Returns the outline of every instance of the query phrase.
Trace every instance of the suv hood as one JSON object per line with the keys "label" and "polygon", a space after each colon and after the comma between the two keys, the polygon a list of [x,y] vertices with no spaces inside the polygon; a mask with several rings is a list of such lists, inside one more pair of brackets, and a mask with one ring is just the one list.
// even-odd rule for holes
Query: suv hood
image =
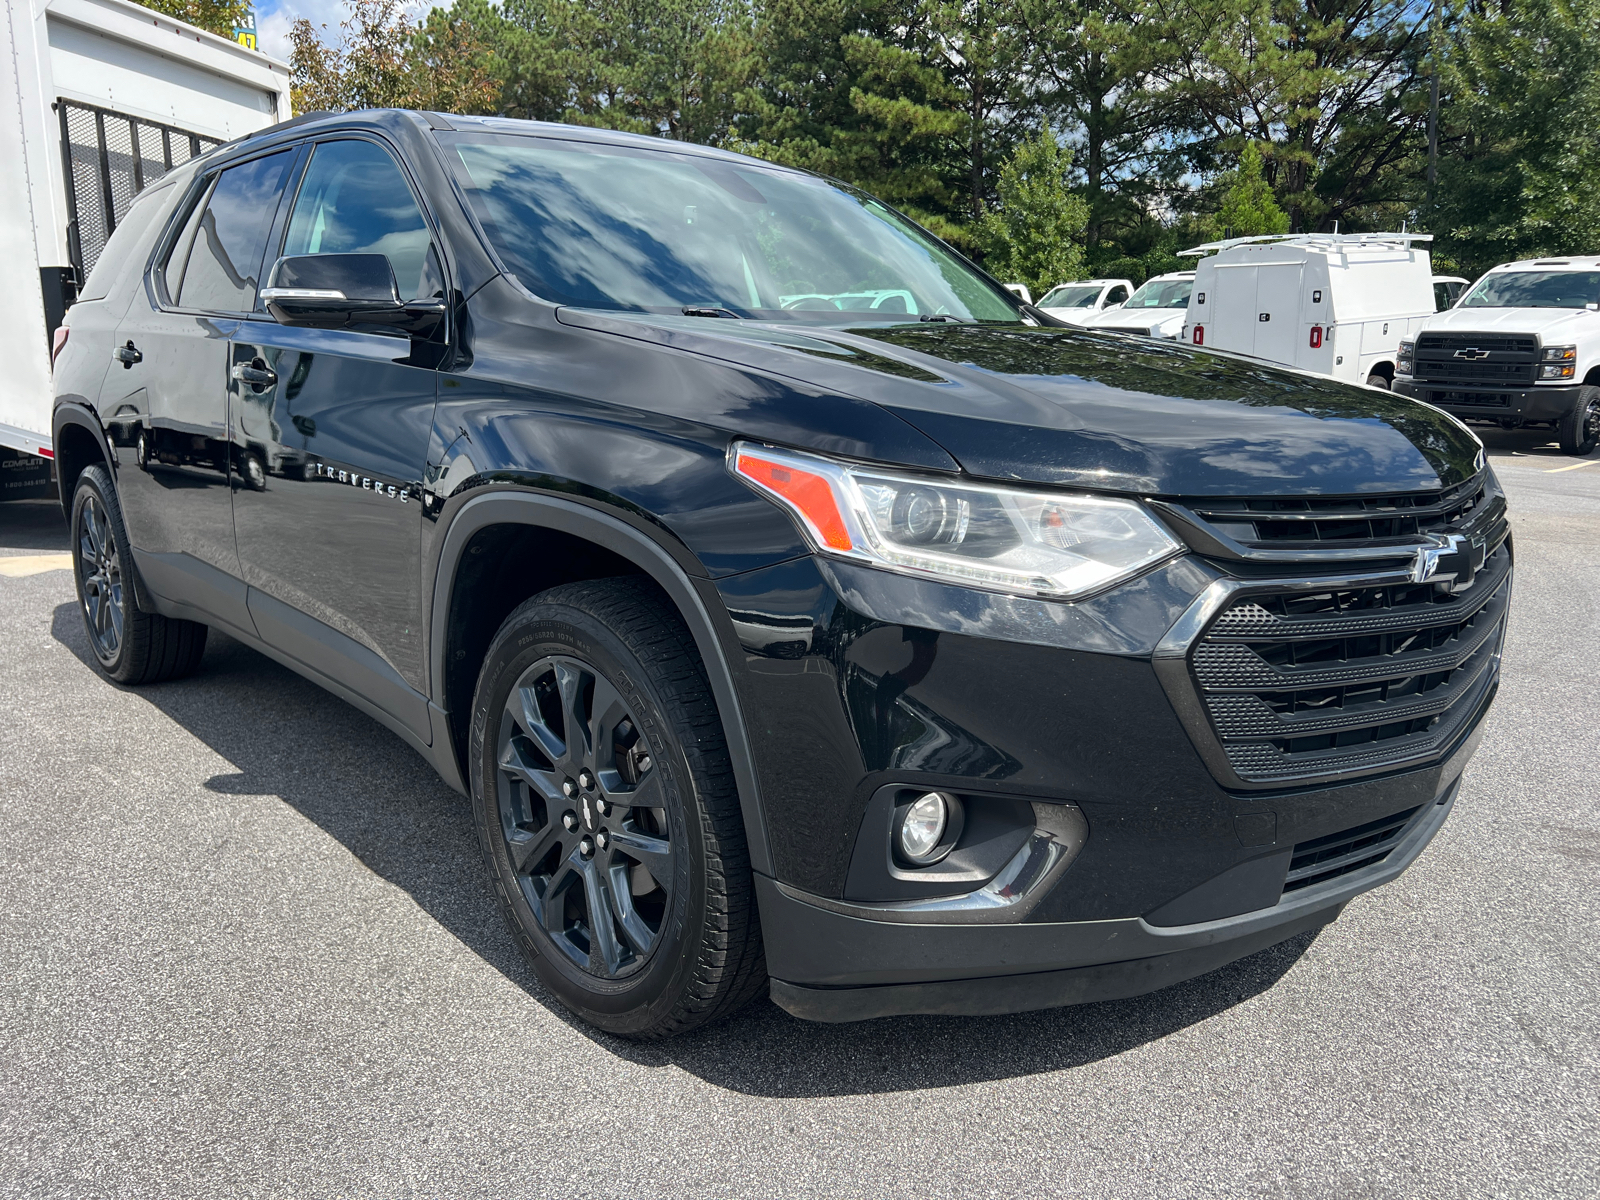
{"label": "suv hood", "polygon": [[1453,308],[1429,318],[1420,332],[1446,332],[1451,331],[1525,333],[1540,335],[1544,344],[1579,341],[1600,335],[1600,312],[1554,308],[1508,308],[1474,307],[1465,309]]}
{"label": "suv hood", "polygon": [[[561,322],[636,338],[790,377],[879,404],[942,445],[970,475],[1150,495],[1189,496],[1369,493],[1434,489],[1467,479],[1477,470],[1481,445],[1466,427],[1438,409],[1381,390],[1356,386],[1235,356],[1078,329],[933,323],[833,329],[561,308]],[[735,431],[761,438],[760,428]]]}

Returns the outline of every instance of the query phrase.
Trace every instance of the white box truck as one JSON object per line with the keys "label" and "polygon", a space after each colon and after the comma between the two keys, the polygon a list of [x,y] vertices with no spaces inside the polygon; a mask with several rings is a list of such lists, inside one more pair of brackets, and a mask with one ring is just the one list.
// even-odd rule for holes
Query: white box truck
{"label": "white box truck", "polygon": [[1194,345],[1240,353],[1353,382],[1388,388],[1393,382],[1400,339],[1411,337],[1435,311],[1433,280],[1426,233],[1280,235],[1213,242],[1182,252],[1199,257],[1182,336]]}
{"label": "white box truck", "polygon": [[[123,0],[7,0],[0,24],[0,288],[0,356],[7,368],[0,380],[0,455],[7,479],[49,482],[36,457],[51,457],[51,348],[55,331],[135,194],[174,167],[223,142],[291,117],[288,66],[229,40]],[[36,493],[33,485],[0,489],[3,499]]]}

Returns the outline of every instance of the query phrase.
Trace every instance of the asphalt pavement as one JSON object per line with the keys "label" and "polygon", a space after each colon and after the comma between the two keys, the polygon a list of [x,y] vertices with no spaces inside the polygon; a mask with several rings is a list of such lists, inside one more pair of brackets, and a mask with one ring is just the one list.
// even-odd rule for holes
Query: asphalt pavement
{"label": "asphalt pavement", "polygon": [[467,807],[388,731],[285,669],[216,634],[196,677],[140,690],[112,687],[92,670],[69,572],[50,565],[68,547],[58,511],[41,502],[0,504],[0,1197],[13,1197],[866,1197],[1572,1197],[1600,1195],[1600,653],[1600,455],[1583,467],[1527,432],[1485,436],[1511,499],[1519,568],[1502,690],[1451,821],[1408,874],[1351,903],[1338,923],[1186,984],[1138,999],[1001,1018],[911,1018],[834,1027],[801,1023],[763,1000],[728,1022],[667,1044],[638,1045],[592,1033],[565,1015],[525,969],[487,893]]}

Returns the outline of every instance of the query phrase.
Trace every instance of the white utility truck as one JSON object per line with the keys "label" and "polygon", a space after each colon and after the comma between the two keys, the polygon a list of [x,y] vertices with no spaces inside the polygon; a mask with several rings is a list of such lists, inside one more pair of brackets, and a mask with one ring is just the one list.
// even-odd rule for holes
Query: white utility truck
{"label": "white utility truck", "polygon": [[1193,345],[1236,352],[1350,381],[1388,389],[1394,378],[1400,339],[1411,337],[1436,310],[1429,252],[1417,244],[1431,241],[1431,235],[1405,233],[1280,235],[1234,239],[1198,246],[1182,254],[1200,256],[1182,336]]}
{"label": "white utility truck", "polygon": [[1106,310],[1114,308],[1126,302],[1135,289],[1131,281],[1124,279],[1094,279],[1076,281],[1060,284],[1050,290],[1036,303],[1036,307],[1058,319],[1081,325]]}
{"label": "white utility truck", "polygon": [[6,0],[0,35],[0,259],[5,266],[0,297],[0,354],[7,368],[0,380],[0,498],[22,498],[48,489],[51,442],[51,365],[53,336],[136,193],[178,165],[223,142],[290,118],[289,67],[243,46],[124,0]]}
{"label": "white utility truck", "polygon": [[1106,310],[1081,323],[1087,328],[1172,340],[1182,338],[1196,273],[1190,271],[1162,274],[1148,280],[1123,304]]}
{"label": "white utility truck", "polygon": [[1586,456],[1600,444],[1600,258],[1586,256],[1516,262],[1495,267],[1478,280],[1450,309],[1433,317],[1401,342],[1395,391],[1437,406],[1464,420],[1492,422],[1504,428],[1549,427],[1555,431],[1563,453]]}

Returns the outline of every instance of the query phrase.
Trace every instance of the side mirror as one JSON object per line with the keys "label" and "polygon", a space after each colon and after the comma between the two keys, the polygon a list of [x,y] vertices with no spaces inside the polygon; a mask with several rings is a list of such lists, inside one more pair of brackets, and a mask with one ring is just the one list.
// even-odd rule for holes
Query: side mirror
{"label": "side mirror", "polygon": [[428,338],[443,325],[446,304],[441,300],[402,301],[388,256],[375,253],[341,253],[286,256],[276,261],[260,294],[269,313],[280,323],[289,326],[340,329],[365,329]]}

